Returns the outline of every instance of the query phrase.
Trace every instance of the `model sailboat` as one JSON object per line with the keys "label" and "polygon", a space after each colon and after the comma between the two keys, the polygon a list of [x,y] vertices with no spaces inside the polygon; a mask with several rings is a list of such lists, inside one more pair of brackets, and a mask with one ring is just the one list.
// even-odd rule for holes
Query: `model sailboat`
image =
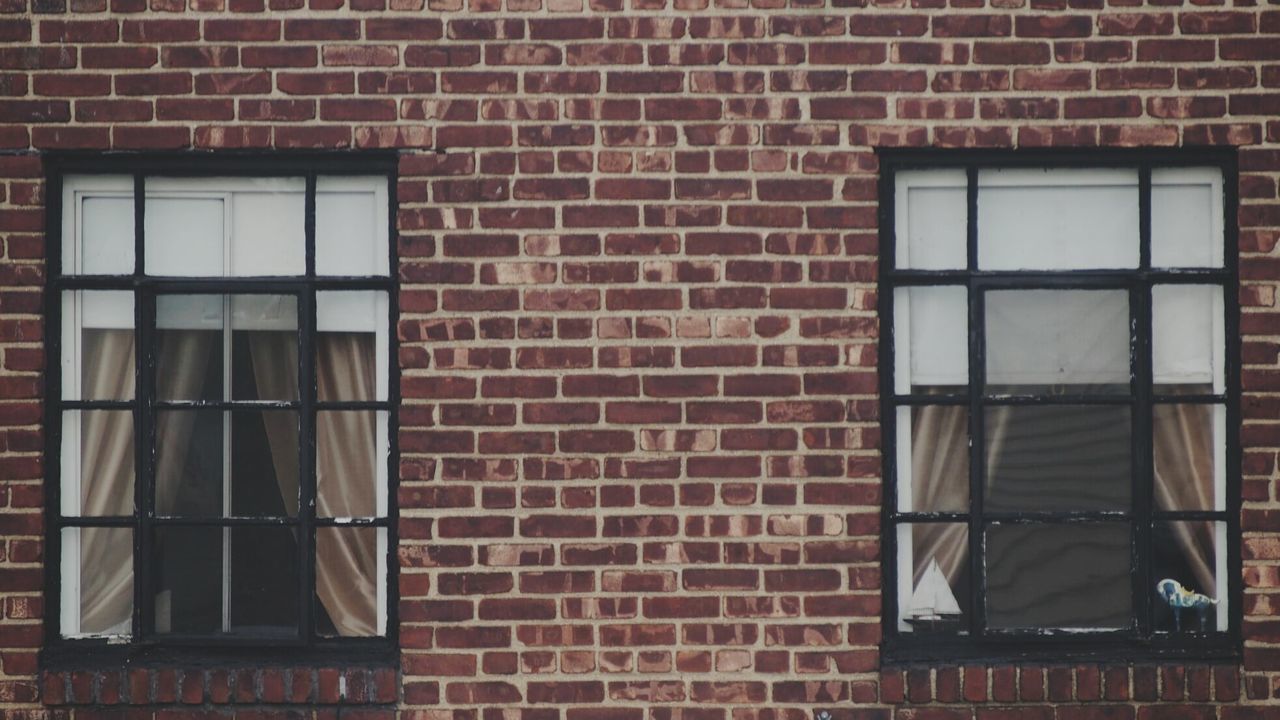
{"label": "model sailboat", "polygon": [[937,628],[951,624],[959,619],[961,611],[956,599],[936,560],[931,557],[929,565],[913,593],[904,619],[913,625],[928,628]]}

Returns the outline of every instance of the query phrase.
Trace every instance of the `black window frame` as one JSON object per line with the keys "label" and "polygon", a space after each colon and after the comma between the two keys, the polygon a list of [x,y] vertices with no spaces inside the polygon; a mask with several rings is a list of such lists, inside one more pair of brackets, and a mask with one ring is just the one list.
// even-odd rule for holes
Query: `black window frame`
{"label": "black window frame", "polygon": [[[878,286],[880,394],[884,488],[882,514],[882,662],[887,665],[965,661],[1122,662],[1177,660],[1237,663],[1242,656],[1242,600],[1240,408],[1240,316],[1238,292],[1237,158],[1233,148],[1183,148],[1179,149],[1114,149],[974,150],[884,149],[878,151],[880,252]],[[982,529],[992,516],[982,510],[983,453],[982,402],[985,370],[983,291],[1031,287],[1057,289],[1116,288],[1129,290],[1131,333],[1131,393],[1120,397],[1134,409],[1132,509],[1121,513],[1000,513],[1005,522],[1052,519],[1072,523],[1106,515],[1118,516],[1130,524],[1131,569],[1134,603],[1129,630],[1088,633],[1042,629],[991,632],[982,623],[984,600]],[[1226,405],[1226,495],[1224,511],[1154,511],[1151,454],[1152,371],[1150,354],[1151,326],[1150,287],[1154,283],[1216,285],[1223,288],[1225,355],[1225,394],[1193,398]],[[978,170],[998,168],[1136,169],[1139,177],[1139,267],[1125,270],[1000,271],[978,269]],[[894,290],[902,286],[965,286],[968,294],[969,379],[966,387],[970,432],[969,508],[963,513],[900,512],[897,508],[896,407],[924,403],[926,399],[895,394]],[[1225,632],[1156,633],[1151,629],[1150,566],[1151,529],[1157,520],[1212,520],[1226,522],[1228,625]],[[966,522],[971,583],[969,636],[899,631],[897,527],[904,522]],[[1156,168],[1213,167],[1223,174],[1223,268],[1213,270],[1151,269],[1151,171]],[[964,169],[966,176],[966,268],[961,270],[913,270],[896,268],[895,175],[904,170]]]}
{"label": "black window frame", "polygon": [[[399,367],[395,339],[399,289],[396,217],[398,156],[391,152],[334,153],[230,153],[215,155],[189,153],[105,154],[73,153],[45,155],[47,279],[44,298],[45,378],[45,619],[41,666],[52,670],[111,664],[167,665],[177,662],[257,665],[271,662],[387,665],[396,662],[398,642],[398,449]],[[154,412],[159,406],[155,394],[155,301],[158,294],[286,294],[298,299],[298,377],[305,392],[295,401],[253,401],[252,406],[296,409],[300,423],[299,510],[296,518],[243,519],[154,517]],[[294,527],[299,539],[298,628],[297,636],[211,636],[158,635],[147,630],[154,619],[150,586],[151,529],[158,527]],[[152,178],[255,178],[300,177],[305,178],[305,269],[302,275],[276,276],[172,277],[144,275],[146,180]],[[134,294],[135,396],[133,400],[66,400],[61,397],[61,295],[72,290],[124,290]],[[61,631],[61,530],[65,527],[123,527],[133,529],[134,594],[131,636],[127,642],[101,637],[63,637]],[[313,340],[316,333],[316,291],[384,291],[388,303],[387,399],[359,401],[319,401],[316,397]],[[131,410],[134,414],[135,481],[133,515],[117,517],[64,517],[61,513],[60,445],[63,410]],[[387,537],[386,576],[386,634],[375,637],[331,637],[318,635],[315,620],[315,530],[321,527],[385,527]],[[315,517],[315,417],[318,410],[387,411],[387,511],[385,517],[353,520]],[[318,177],[381,176],[387,184],[388,273],[384,276],[316,276],[315,215]],[[128,275],[64,275],[62,271],[63,177],[71,175],[127,175],[133,179],[134,270]],[[227,410],[232,403],[207,401],[199,406]]]}

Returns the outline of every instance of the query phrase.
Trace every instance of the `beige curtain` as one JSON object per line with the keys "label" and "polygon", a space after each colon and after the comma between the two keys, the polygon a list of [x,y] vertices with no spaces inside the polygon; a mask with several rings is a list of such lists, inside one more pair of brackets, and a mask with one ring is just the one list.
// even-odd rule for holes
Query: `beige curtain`
{"label": "beige curtain", "polygon": [[[1213,406],[1190,404],[1159,404],[1153,408],[1154,487],[1155,507],[1159,510],[1214,510],[1214,461]],[[1211,596],[1216,594],[1215,569],[1215,540],[1213,523],[1208,521],[1184,521],[1171,523],[1174,535],[1199,585],[1195,590]]]}
{"label": "beige curtain", "polygon": [[[969,494],[968,408],[964,406],[926,406],[915,409],[912,430],[912,509],[924,511],[967,511]],[[954,583],[968,559],[967,525],[960,523],[923,523],[915,529],[913,583],[919,583],[931,559],[936,559],[948,581]]]}
{"label": "beige curtain", "polygon": [[[374,500],[376,454],[374,412],[317,412],[316,439],[317,517],[373,517],[376,512]],[[376,530],[348,528],[320,529],[316,533],[317,593],[340,636],[365,636],[377,634],[377,571]],[[320,400],[373,398],[375,357],[372,333],[322,333],[317,336],[317,381]],[[297,384],[296,336],[288,333],[254,332],[249,334],[255,379],[261,397],[286,397]],[[264,413],[270,447],[283,498],[297,498],[298,459],[297,430],[290,415],[281,413]]]}
{"label": "beige curtain", "polygon": [[[135,461],[133,417],[130,411],[80,411],[80,513],[85,516],[132,516]],[[128,532],[119,528],[92,527],[80,529],[80,632],[94,634],[112,634],[129,631],[133,605],[132,542],[120,542],[119,536]],[[81,376],[82,397],[88,399],[129,399],[133,397],[135,370],[134,334],[132,330],[86,328],[82,331]]]}

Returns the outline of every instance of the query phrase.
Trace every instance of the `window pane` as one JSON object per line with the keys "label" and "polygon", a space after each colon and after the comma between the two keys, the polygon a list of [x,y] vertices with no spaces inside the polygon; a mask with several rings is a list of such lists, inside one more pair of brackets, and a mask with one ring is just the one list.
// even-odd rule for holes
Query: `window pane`
{"label": "window pane", "polygon": [[986,541],[987,620],[990,627],[999,629],[1032,628],[1114,629],[1128,627],[1132,617],[1129,525],[1120,523],[1082,523],[1053,525],[1023,524],[998,524],[988,527]]}
{"label": "window pane", "polygon": [[1153,408],[1153,446],[1155,477],[1154,492],[1156,509],[1166,511],[1225,510],[1225,407],[1221,405],[1193,404],[1155,404]]}
{"label": "window pane", "polygon": [[1154,575],[1152,591],[1153,623],[1157,632],[1219,632],[1227,630],[1226,523],[1210,521],[1172,521],[1155,523],[1152,537],[1152,567]]}
{"label": "window pane", "polygon": [[127,196],[107,197],[89,195],[81,197],[79,224],[75,227],[79,234],[79,258],[64,258],[64,272],[75,274],[95,274],[128,275],[134,272],[135,253],[134,222],[134,204],[131,191]]}
{"label": "window pane", "polygon": [[1225,389],[1224,367],[1225,361],[1224,315],[1222,290],[1219,286],[1197,285],[1157,285],[1152,288],[1153,358],[1153,372],[1156,392],[1177,393],[1195,385],[1197,391],[1222,393]]}
{"label": "window pane", "polygon": [[305,273],[305,180],[301,178],[237,179],[232,200],[233,227],[230,260],[230,274],[235,276],[300,275]]}
{"label": "window pane", "polygon": [[985,509],[996,511],[1124,510],[1129,508],[1132,485],[1131,413],[1129,406],[1092,406],[1051,405],[1047,406],[1002,406],[985,408],[986,484]]}
{"label": "window pane", "polygon": [[1003,169],[980,171],[978,198],[978,268],[994,270],[1038,269],[1045,270],[1105,268],[1137,268],[1139,260],[1138,179],[1137,170],[1059,169]]}
{"label": "window pane", "polygon": [[298,576],[297,543],[293,530],[286,528],[239,527],[235,528],[201,527],[157,528],[155,535],[153,574],[155,585],[155,631],[159,633],[236,634],[255,636],[285,636],[297,633]]}
{"label": "window pane", "polygon": [[219,295],[161,295],[156,298],[157,347],[156,370],[156,391],[158,400],[194,400],[217,401],[224,399],[223,329],[225,316],[223,298]]}
{"label": "window pane", "polygon": [[[297,301],[293,295],[165,295],[157,297],[157,393],[160,400],[296,400],[298,396],[297,353]],[[225,376],[225,319],[229,309],[231,318],[230,377]]]}
{"label": "window pane", "polygon": [[1062,392],[1081,393],[1128,393],[1130,380],[1130,328],[1127,292],[1122,290],[1015,290],[987,292],[985,298],[987,383],[989,392],[1034,393]]}
{"label": "window pane", "polygon": [[64,291],[62,295],[62,353],[61,368],[62,398],[72,400],[133,400],[135,392],[135,379],[134,294],[127,291]]}
{"label": "window pane", "polygon": [[133,177],[93,175],[89,176],[65,176],[62,181],[62,203],[61,270],[66,275],[89,274],[126,275],[134,273],[135,246],[134,235]]}
{"label": "window pane", "polygon": [[62,414],[61,463],[61,511],[64,516],[126,516],[134,514],[135,457],[133,412],[129,410],[69,410]]}
{"label": "window pane", "polygon": [[62,528],[61,533],[61,632],[66,637],[89,636],[130,636],[133,608],[133,533],[130,528],[108,527],[89,528]]}
{"label": "window pane", "polygon": [[970,581],[968,539],[968,526],[962,523],[914,523],[899,525],[897,529],[899,574],[899,630],[933,633],[966,633],[969,619],[970,601]]}
{"label": "window pane", "polygon": [[325,528],[316,529],[316,587],[318,601],[317,624],[320,634],[327,636],[376,636],[385,634],[385,584],[386,532],[384,528],[361,527]]}
{"label": "window pane", "polygon": [[231,296],[232,320],[232,398],[238,400],[298,400],[298,331],[297,302],[295,296],[251,295]]}
{"label": "window pane", "polygon": [[967,289],[962,286],[940,286],[936,287],[901,287],[894,290],[895,316],[894,338],[895,346],[895,391],[901,394],[931,392],[961,392],[968,383],[968,318]]}
{"label": "window pane", "polygon": [[898,510],[905,512],[967,512],[969,505],[969,453],[968,408],[961,406],[924,406],[920,407],[898,407],[897,412]]}
{"label": "window pane", "polygon": [[357,292],[316,292],[317,310],[316,365],[318,400],[323,401],[357,401],[386,400],[388,387],[387,371],[388,315],[387,293],[378,291]]}
{"label": "window pane", "polygon": [[316,420],[317,517],[364,518],[382,516],[386,514],[386,466],[388,450],[387,413],[382,411],[319,411]]}
{"label": "window pane", "polygon": [[149,191],[145,209],[145,270],[148,275],[161,276],[219,276],[224,274],[224,199],[174,194],[153,197]]}
{"label": "window pane", "polygon": [[1153,267],[1222,267],[1224,250],[1222,173],[1216,168],[1167,168],[1152,170],[1151,257]]}
{"label": "window pane", "polygon": [[316,273],[322,275],[361,276],[388,275],[388,252],[386,178],[369,178],[319,178],[317,184],[316,215]]}
{"label": "window pane", "polygon": [[296,515],[298,504],[298,413],[292,410],[248,411],[207,410],[163,410],[156,413],[156,509],[159,514],[170,516],[216,517],[225,515],[282,517]]}
{"label": "window pane", "polygon": [[962,269],[967,267],[967,180],[965,170],[902,171],[896,175],[896,263],[899,268],[924,269]]}

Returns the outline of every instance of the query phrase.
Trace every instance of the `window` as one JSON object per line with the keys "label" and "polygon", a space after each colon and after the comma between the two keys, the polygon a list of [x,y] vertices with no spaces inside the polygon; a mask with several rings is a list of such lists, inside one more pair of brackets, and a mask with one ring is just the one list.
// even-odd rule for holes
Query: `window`
{"label": "window", "polygon": [[51,329],[50,387],[60,389],[50,409],[51,557],[59,558],[50,596],[55,643],[68,648],[133,642],[156,646],[387,647],[393,514],[390,498],[395,372],[389,344],[394,294],[389,195],[392,166],[380,160],[271,158],[261,163],[239,160],[126,158],[55,163],[51,191]]}
{"label": "window", "polygon": [[881,296],[886,487],[886,659],[891,660],[1022,657],[1073,658],[1182,654],[1205,658],[1238,654],[1238,471],[1233,160],[1217,154],[1012,155],[885,155],[882,195],[886,210]]}

